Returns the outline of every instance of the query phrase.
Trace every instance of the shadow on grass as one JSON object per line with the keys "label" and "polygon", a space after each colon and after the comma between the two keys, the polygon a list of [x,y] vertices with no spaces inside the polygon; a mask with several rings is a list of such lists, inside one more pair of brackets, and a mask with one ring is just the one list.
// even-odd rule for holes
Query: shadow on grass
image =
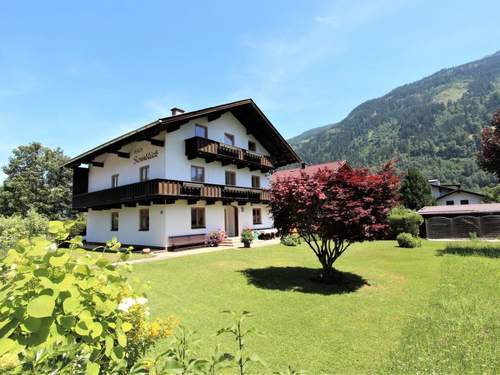
{"label": "shadow on grass", "polygon": [[358,275],[348,272],[338,272],[338,282],[330,284],[318,282],[319,269],[314,269],[302,267],[267,267],[269,268],[248,269],[240,271],[247,279],[248,283],[260,288],[264,289],[286,291],[293,291],[305,293],[329,295],[354,292],[365,285],[370,285],[367,280]]}
{"label": "shadow on grass", "polygon": [[480,256],[492,258],[500,258],[500,246],[491,244],[477,244],[471,243],[469,244],[448,244],[445,249],[438,250],[436,255],[441,256],[449,254],[453,255],[470,256]]}

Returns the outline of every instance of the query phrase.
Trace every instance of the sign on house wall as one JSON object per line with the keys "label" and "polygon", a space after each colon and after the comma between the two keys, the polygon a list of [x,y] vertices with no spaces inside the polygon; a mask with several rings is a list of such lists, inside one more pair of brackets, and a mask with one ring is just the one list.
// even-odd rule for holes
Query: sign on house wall
{"label": "sign on house wall", "polygon": [[153,159],[159,156],[159,152],[156,148],[156,150],[149,151],[144,149],[144,147],[140,146],[133,150],[132,155],[133,163],[134,165],[145,161]]}

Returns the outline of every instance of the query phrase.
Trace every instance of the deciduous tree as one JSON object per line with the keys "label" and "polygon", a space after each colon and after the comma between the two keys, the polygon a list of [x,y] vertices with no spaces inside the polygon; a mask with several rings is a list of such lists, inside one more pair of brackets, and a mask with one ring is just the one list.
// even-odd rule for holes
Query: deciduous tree
{"label": "deciduous tree", "polygon": [[34,142],[14,149],[7,165],[2,168],[6,176],[3,187],[0,191],[0,214],[7,215],[19,214],[25,216],[30,209],[34,209],[39,213],[51,218],[62,218],[69,214],[71,206],[71,170],[59,167],[68,159],[60,148],[53,149],[43,146],[39,143]]}
{"label": "deciduous tree", "polygon": [[490,126],[483,129],[481,141],[481,148],[478,157],[478,165],[484,170],[495,174],[498,180],[500,181],[500,109],[494,115]]}
{"label": "deciduous tree", "polygon": [[280,179],[272,184],[271,210],[276,228],[284,235],[294,231],[308,244],[320,261],[322,268],[320,279],[326,281],[336,280],[336,273],[333,267],[334,262],[343,254],[352,243],[379,238],[387,233],[388,227],[386,218],[389,211],[397,202],[397,192],[399,188],[399,179],[394,172],[393,163],[388,163],[379,173],[371,173],[366,169],[355,169],[347,171],[336,172],[326,169],[320,169],[316,174],[308,175],[304,173],[299,177]]}

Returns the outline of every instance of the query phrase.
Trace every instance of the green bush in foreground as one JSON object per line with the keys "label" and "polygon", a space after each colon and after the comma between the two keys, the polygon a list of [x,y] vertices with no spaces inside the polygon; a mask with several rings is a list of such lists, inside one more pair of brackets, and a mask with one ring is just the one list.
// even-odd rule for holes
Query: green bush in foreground
{"label": "green bush in foreground", "polygon": [[405,248],[412,248],[419,247],[421,246],[421,242],[420,238],[416,237],[409,233],[400,233],[396,238],[398,243],[400,247]]}
{"label": "green bush in foreground", "polygon": [[[105,257],[95,255],[75,256],[71,253],[80,246],[81,238],[67,240],[72,223],[50,222],[47,230],[53,240],[39,237],[21,240],[10,249],[0,265],[0,372],[17,373],[48,373],[57,370],[64,373],[85,373],[89,374],[126,372],[158,339],[168,336],[175,324],[175,320],[147,322],[147,300],[132,289],[125,274],[129,266],[113,266]],[[112,249],[119,249],[121,244],[114,240],[107,244]],[[71,249],[61,249],[58,244],[68,243]]]}
{"label": "green bush in foreground", "polygon": [[416,237],[420,236],[419,235],[419,229],[423,222],[423,217],[415,211],[402,207],[397,207],[392,209],[388,217],[390,227],[393,238],[395,238],[401,233],[409,233]]}

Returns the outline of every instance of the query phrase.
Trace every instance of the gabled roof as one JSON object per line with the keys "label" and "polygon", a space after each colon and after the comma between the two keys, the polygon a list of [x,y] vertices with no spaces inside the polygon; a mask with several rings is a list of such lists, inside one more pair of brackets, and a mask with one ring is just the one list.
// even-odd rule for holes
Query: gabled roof
{"label": "gabled roof", "polygon": [[473,195],[481,197],[484,197],[484,195],[480,193],[475,192],[461,189],[455,189],[453,190],[448,192],[442,195],[437,198],[438,200],[443,198],[447,197],[456,193],[464,193]]}
{"label": "gabled roof", "polygon": [[423,215],[450,214],[455,214],[488,213],[500,213],[500,203],[491,203],[489,204],[480,204],[460,205],[438,206],[426,206],[419,210],[418,212]]}
{"label": "gabled roof", "polygon": [[272,180],[275,181],[279,179],[283,179],[291,177],[300,177],[302,172],[304,172],[309,175],[315,174],[317,172],[321,169],[329,169],[333,171],[333,172],[337,172],[344,168],[352,169],[345,159],[340,161],[336,161],[319,164],[312,165],[308,165],[303,168],[302,167],[277,171],[272,174]]}
{"label": "gabled roof", "polygon": [[150,139],[163,131],[171,132],[176,130],[183,125],[194,119],[209,116],[209,121],[217,118],[225,112],[231,112],[247,129],[248,133],[252,133],[269,152],[274,160],[274,165],[278,167],[293,163],[301,162],[300,158],[258,107],[252,99],[247,99],[233,102],[159,119],[142,127],[111,140],[84,153],[68,161],[64,166],[69,167],[77,167],[81,164],[89,163],[96,157],[104,153],[117,151],[125,145],[135,141]]}

